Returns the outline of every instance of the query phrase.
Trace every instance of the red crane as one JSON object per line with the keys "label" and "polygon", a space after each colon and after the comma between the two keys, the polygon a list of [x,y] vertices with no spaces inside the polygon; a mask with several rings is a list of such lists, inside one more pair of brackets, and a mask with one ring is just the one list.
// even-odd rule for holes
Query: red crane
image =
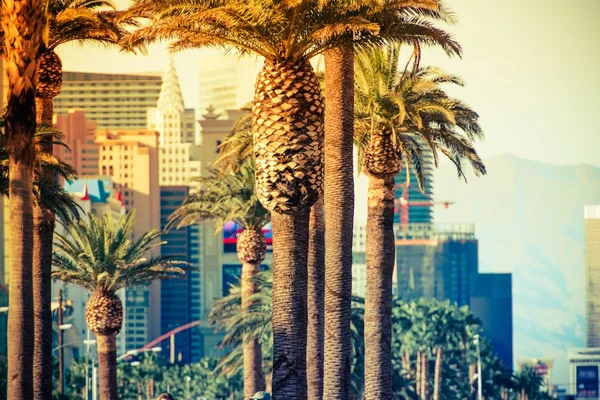
{"label": "red crane", "polygon": [[409,201],[409,190],[410,185],[406,183],[398,184],[397,183],[396,188],[402,188],[402,193],[395,201],[395,213],[398,212],[398,206],[400,211],[400,220],[401,226],[403,230],[407,229],[409,222],[409,206],[418,207],[428,207],[436,205],[443,205],[447,209],[450,205],[454,204],[454,201],[435,201],[431,200],[427,201]]}

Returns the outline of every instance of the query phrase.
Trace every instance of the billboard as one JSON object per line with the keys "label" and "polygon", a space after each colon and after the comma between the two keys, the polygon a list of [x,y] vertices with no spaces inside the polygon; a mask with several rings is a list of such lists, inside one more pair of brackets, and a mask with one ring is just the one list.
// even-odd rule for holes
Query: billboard
{"label": "billboard", "polygon": [[597,398],[599,393],[598,365],[580,365],[576,367],[576,377],[577,397],[590,397]]}
{"label": "billboard", "polygon": [[[237,239],[239,235],[244,229],[239,225],[234,222],[229,222],[224,225],[223,231],[223,253],[235,253],[236,249]],[[272,233],[271,224],[269,223],[264,226],[262,230],[265,237],[266,242],[267,246],[267,251],[272,251]]]}

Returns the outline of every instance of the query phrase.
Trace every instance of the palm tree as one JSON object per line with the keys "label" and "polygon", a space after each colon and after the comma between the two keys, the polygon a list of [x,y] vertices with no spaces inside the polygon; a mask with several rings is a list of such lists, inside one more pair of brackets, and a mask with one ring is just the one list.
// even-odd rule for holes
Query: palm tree
{"label": "palm tree", "polygon": [[258,77],[253,105],[253,131],[256,162],[256,189],[259,200],[272,213],[274,248],[273,332],[274,336],[274,396],[288,399],[306,398],[307,255],[309,215],[310,207],[316,202],[322,191],[323,173],[322,141],[323,137],[323,101],[317,78],[309,61],[313,57],[344,42],[343,34],[347,32],[361,33],[377,31],[375,24],[339,8],[326,10],[321,6],[327,2],[312,0],[266,2],[262,1],[222,0],[213,1],[185,0],[174,4],[166,0],[135,0],[132,9],[132,14],[152,18],[149,24],[132,35],[129,45],[145,44],[158,40],[172,40],[171,49],[176,50],[213,46],[238,49],[243,53],[253,53],[265,57],[265,64]]}
{"label": "palm tree", "polygon": [[[346,45],[324,52],[326,105],[325,110],[325,145],[324,149],[325,165],[324,185],[327,233],[326,256],[326,329],[329,337],[325,347],[325,398],[348,398],[347,383],[350,360],[348,332],[351,302],[352,272],[352,253],[354,201],[353,160],[354,114],[354,47],[380,45],[387,40],[416,45],[438,45],[451,55],[460,54],[460,46],[445,32],[432,25],[431,20],[452,21],[439,0],[395,0],[335,1],[324,1],[326,8],[336,13],[341,7],[347,12],[377,23],[379,30],[378,35],[358,35],[346,32]],[[372,393],[370,388],[367,392],[367,399],[384,397],[378,392]],[[391,392],[387,392],[386,396],[391,396]]]}
{"label": "palm tree", "polygon": [[[187,198],[184,202],[170,217],[168,227],[180,227],[207,221],[216,221],[216,226],[219,231],[228,222],[233,221],[243,229],[237,240],[237,253],[242,265],[241,294],[243,312],[253,303],[251,299],[258,289],[253,279],[260,270],[260,266],[266,256],[266,243],[262,228],[270,221],[270,214],[258,200],[254,188],[254,163],[250,157],[236,173],[223,174],[214,168],[209,176],[197,178],[198,191]],[[244,359],[244,387],[245,397],[250,397],[258,391],[264,390],[264,380],[262,372],[262,355],[260,342],[257,338],[245,337],[243,349]]]}
{"label": "palm tree", "polygon": [[93,292],[86,306],[86,322],[89,330],[96,334],[99,368],[100,399],[105,400],[117,400],[116,347],[116,336],[122,327],[123,311],[122,302],[115,292],[131,286],[148,284],[157,279],[177,278],[185,272],[177,266],[184,263],[160,257],[146,258],[149,251],[165,243],[158,241],[162,232],[155,230],[146,233],[136,240],[132,240],[135,221],[135,211],[122,216],[116,225],[110,216],[106,215],[99,219],[89,214],[89,221],[83,220],[69,226],[65,234],[57,234],[55,244],[58,250],[53,259],[52,278],[78,285]]}
{"label": "palm tree", "polygon": [[[37,123],[52,127],[53,109],[53,98],[59,94],[62,84],[62,62],[54,50],[62,44],[71,42],[86,43],[90,42],[106,45],[116,45],[125,33],[125,26],[131,24],[131,20],[121,20],[121,13],[115,11],[109,0],[42,0],[41,4],[43,15],[44,42],[39,49],[39,70],[36,93]],[[42,207],[42,203],[36,203],[34,207],[34,246],[36,250],[33,256],[33,290],[40,295],[34,297],[34,324],[35,328],[34,365],[34,399],[50,399],[52,394],[50,365],[51,359],[51,328],[47,317],[50,307],[50,276],[52,257],[52,244],[55,219],[54,209]],[[40,151],[51,156],[53,148],[51,141],[41,142]],[[42,179],[50,181],[54,179],[51,170],[45,170]]]}
{"label": "palm tree", "polygon": [[448,97],[439,85],[443,83],[462,83],[457,77],[445,75],[433,68],[418,69],[413,72],[401,71],[398,65],[400,46],[394,44],[387,47],[363,52],[357,57],[356,92],[356,141],[359,148],[359,159],[362,170],[369,177],[368,200],[367,245],[366,350],[366,363],[379,367],[368,369],[366,378],[367,398],[387,398],[391,385],[391,359],[390,355],[391,337],[392,279],[395,251],[393,224],[395,187],[393,178],[404,166],[414,169],[421,185],[423,180],[421,169],[423,149],[420,142],[425,143],[437,163],[439,151],[456,164],[459,175],[463,176],[462,159],[470,161],[476,174],[485,173],[485,169],[472,144],[472,140],[483,135],[477,121],[477,114],[459,101]]}
{"label": "palm tree", "polygon": [[6,124],[5,133],[8,139],[10,180],[9,184],[11,196],[10,207],[11,266],[9,301],[11,308],[8,318],[7,342],[8,346],[8,383],[7,398],[18,400],[33,398],[33,383],[32,379],[34,338],[33,328],[30,322],[33,318],[33,298],[32,275],[33,213],[32,180],[35,157],[33,141],[36,127],[35,92],[36,87],[39,49],[42,43],[41,0],[5,0],[2,5],[2,29],[5,33],[3,52],[4,60],[7,64],[8,86],[8,105],[5,117]]}

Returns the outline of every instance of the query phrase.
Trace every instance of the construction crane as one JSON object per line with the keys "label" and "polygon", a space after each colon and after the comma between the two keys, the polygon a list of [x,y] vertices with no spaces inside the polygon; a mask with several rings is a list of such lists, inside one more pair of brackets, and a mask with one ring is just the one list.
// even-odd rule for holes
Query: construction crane
{"label": "construction crane", "polygon": [[397,184],[396,187],[402,189],[402,194],[394,201],[395,207],[395,213],[400,212],[400,222],[402,230],[406,230],[410,221],[409,216],[409,206],[418,207],[429,207],[437,205],[443,205],[447,210],[449,206],[455,203],[454,201],[435,201],[431,200],[427,201],[409,201],[409,191],[410,185],[406,182],[401,184]]}

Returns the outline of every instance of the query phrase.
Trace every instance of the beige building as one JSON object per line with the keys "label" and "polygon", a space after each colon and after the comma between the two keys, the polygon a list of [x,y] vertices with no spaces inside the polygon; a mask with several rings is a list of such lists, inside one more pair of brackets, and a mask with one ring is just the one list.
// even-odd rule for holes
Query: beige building
{"label": "beige building", "polygon": [[199,139],[196,134],[196,125],[194,119],[194,109],[185,109],[180,86],[173,59],[170,59],[162,80],[162,85],[160,95],[156,107],[148,110],[148,129],[159,131],[159,182],[161,186],[171,186],[190,185],[191,180],[200,175],[200,154]]}
{"label": "beige building", "polygon": [[[158,132],[147,130],[98,130],[96,140],[99,147],[99,169],[101,175],[111,175],[114,187],[127,210],[136,210],[135,236],[139,236],[152,229],[160,229],[160,189],[158,181]],[[148,287],[131,288],[127,290],[125,302],[126,313],[124,322],[126,346],[127,350],[139,348],[160,334],[160,283],[156,282]],[[135,327],[128,327],[129,321],[135,321]],[[161,249],[155,249],[153,256],[158,256]]]}
{"label": "beige building", "polygon": [[112,74],[64,71],[63,76],[63,86],[61,92],[54,100],[54,111],[58,114],[67,114],[69,110],[76,108],[85,110],[87,118],[97,122],[99,129],[145,129],[147,125],[146,121],[147,109],[155,107],[160,93],[162,81],[160,74]]}
{"label": "beige building", "polygon": [[600,347],[600,298],[597,293],[600,293],[600,205],[584,206],[585,253],[586,295],[587,347]]}
{"label": "beige building", "polygon": [[64,141],[68,148],[61,146],[55,146],[54,152],[57,157],[72,166],[77,172],[80,177],[97,175],[99,162],[99,146],[95,143],[97,123],[86,119],[85,112],[80,109],[71,109],[65,114],[55,114],[54,119],[54,124],[56,128],[64,134]]}

